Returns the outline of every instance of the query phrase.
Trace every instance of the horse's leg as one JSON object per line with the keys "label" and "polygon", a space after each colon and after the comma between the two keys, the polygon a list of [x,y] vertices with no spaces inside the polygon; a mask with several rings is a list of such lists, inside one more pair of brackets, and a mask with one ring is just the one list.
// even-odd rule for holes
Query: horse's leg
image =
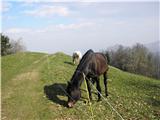
{"label": "horse's leg", "polygon": [[75,64],[75,58],[73,58],[73,64]]}
{"label": "horse's leg", "polygon": [[80,58],[78,58],[78,65],[80,62]]}
{"label": "horse's leg", "polygon": [[107,85],[107,76],[106,71],[103,75],[104,79],[105,91],[106,98],[108,96]]}
{"label": "horse's leg", "polygon": [[94,85],[95,81],[95,78],[92,78],[90,79],[92,84]]}
{"label": "horse's leg", "polygon": [[91,101],[92,99],[92,97],[90,84],[88,80],[86,80],[88,92],[89,92],[89,97]]}
{"label": "horse's leg", "polygon": [[100,96],[101,93],[101,89],[100,86],[99,77],[96,77],[96,87],[98,91],[98,100],[99,102],[101,98],[101,94]]}

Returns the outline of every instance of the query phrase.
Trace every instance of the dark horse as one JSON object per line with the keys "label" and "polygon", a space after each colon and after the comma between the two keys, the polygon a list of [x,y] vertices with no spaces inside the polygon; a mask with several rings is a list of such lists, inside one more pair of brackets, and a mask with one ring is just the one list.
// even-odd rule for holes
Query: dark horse
{"label": "dark horse", "polygon": [[108,96],[107,87],[107,74],[106,76],[108,69],[107,59],[105,55],[101,53],[95,53],[91,50],[88,50],[84,55],[81,60],[74,73],[70,82],[68,82],[67,90],[68,96],[68,107],[73,107],[74,104],[80,99],[81,95],[80,87],[84,79],[84,76],[82,75],[85,75],[86,79],[87,86],[89,93],[90,100],[92,100],[91,89],[89,82],[90,79],[92,82],[92,83],[96,82],[96,87],[97,89],[100,93],[98,93],[98,101],[100,100],[101,96],[100,97],[101,90],[100,84],[99,81],[99,76],[103,74],[104,78],[105,92],[106,96]]}

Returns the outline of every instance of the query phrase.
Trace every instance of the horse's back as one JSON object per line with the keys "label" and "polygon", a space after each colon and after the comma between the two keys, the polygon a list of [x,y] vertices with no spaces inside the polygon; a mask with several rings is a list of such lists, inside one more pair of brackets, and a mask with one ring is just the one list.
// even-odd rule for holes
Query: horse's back
{"label": "horse's back", "polygon": [[78,67],[76,68],[79,70],[86,71],[90,72],[89,71],[96,75],[100,75],[104,73],[108,70],[108,67],[107,60],[104,54],[100,53],[96,53],[92,51],[94,50],[91,50],[91,49],[87,51],[82,58]]}
{"label": "horse's back", "polygon": [[95,53],[95,57],[96,61],[94,64],[96,64],[96,66],[97,74],[100,75],[102,74],[108,70],[108,64],[107,59],[103,53]]}
{"label": "horse's back", "polygon": [[104,64],[108,65],[108,60],[106,56],[102,53],[95,53],[96,58],[99,62],[100,60],[102,65],[103,64],[106,65]]}

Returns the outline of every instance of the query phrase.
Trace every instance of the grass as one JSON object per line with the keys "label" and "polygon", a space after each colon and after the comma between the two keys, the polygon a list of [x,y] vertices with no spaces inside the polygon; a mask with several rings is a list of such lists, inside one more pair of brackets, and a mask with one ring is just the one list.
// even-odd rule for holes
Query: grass
{"label": "grass", "polygon": [[[82,91],[82,98],[76,104],[73,109],[67,109],[66,104],[67,98],[65,93],[62,88],[66,89],[66,84],[71,78],[76,67],[70,62],[72,61],[71,57],[62,53],[58,53],[50,55],[45,54],[41,53],[33,53],[19,53],[15,55],[11,55],[2,57],[2,91],[2,119],[10,120],[14,119],[23,120],[64,120],[77,120],[79,119],[84,120],[88,120],[92,119],[97,120],[103,119],[110,120],[120,120],[119,116],[112,110],[105,100],[97,102],[97,96],[94,89],[92,89],[93,95],[92,107],[94,115],[94,118],[92,118],[91,112],[88,104],[84,103],[87,99],[87,92],[85,89],[85,84],[83,83],[81,87]],[[160,80],[157,80],[150,78],[121,71],[121,70],[110,66],[108,74],[109,77],[108,82],[108,87],[109,95],[107,99],[118,112],[122,115],[124,119],[128,119],[135,120],[137,119],[148,120],[152,119],[157,120],[160,118]],[[104,96],[104,89],[103,80],[100,80],[101,83],[102,93]]]}

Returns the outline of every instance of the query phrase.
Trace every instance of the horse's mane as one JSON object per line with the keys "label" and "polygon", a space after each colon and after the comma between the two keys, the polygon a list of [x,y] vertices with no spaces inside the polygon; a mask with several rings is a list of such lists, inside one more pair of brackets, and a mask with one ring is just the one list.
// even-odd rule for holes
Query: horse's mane
{"label": "horse's mane", "polygon": [[85,53],[80,61],[80,62],[75,71],[72,77],[72,79],[73,79],[77,72],[82,72],[82,70],[85,65],[90,58],[91,60],[91,57],[93,54],[94,53],[93,50],[89,49],[91,50],[89,50]]}
{"label": "horse's mane", "polygon": [[80,70],[81,68],[82,65],[83,67],[85,63],[89,58],[90,60],[91,55],[94,53],[92,49],[91,49],[87,51],[83,56],[79,64],[80,65],[78,65],[76,70]]}

